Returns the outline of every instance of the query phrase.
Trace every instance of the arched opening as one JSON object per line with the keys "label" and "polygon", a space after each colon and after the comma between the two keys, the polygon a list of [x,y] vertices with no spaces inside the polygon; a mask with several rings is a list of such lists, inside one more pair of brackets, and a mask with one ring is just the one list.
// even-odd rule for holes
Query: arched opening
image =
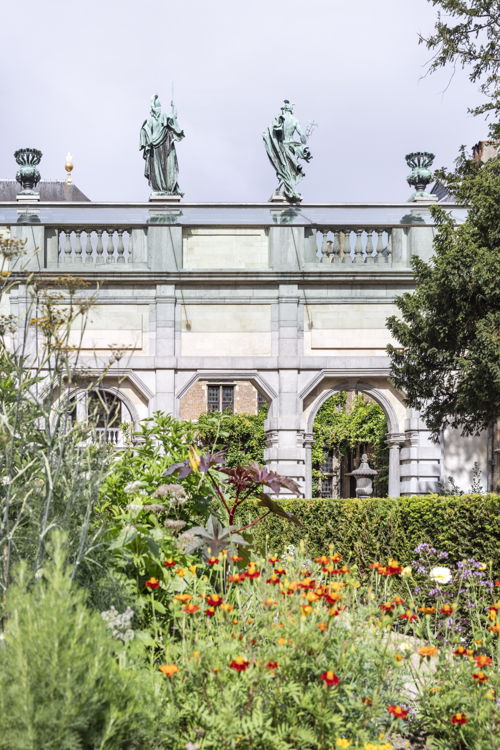
{"label": "arched opening", "polygon": [[313,424],[312,465],[312,496],[330,498],[355,497],[356,482],[350,473],[358,467],[362,454],[367,454],[370,466],[378,472],[373,483],[373,496],[386,496],[388,491],[389,457],[389,448],[387,444],[387,419],[384,411],[372,396],[357,390],[338,390],[327,398],[318,409]]}
{"label": "arched opening", "polygon": [[133,422],[131,412],[116,390],[101,388],[77,391],[70,396],[68,403],[67,419],[69,423],[84,422],[91,426],[93,436],[95,441],[109,443],[119,447],[124,445],[124,433],[122,424]]}

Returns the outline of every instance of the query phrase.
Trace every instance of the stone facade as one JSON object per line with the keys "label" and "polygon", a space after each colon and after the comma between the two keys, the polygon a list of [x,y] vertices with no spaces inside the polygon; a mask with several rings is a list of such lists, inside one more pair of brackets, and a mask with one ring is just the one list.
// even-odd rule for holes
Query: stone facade
{"label": "stone facade", "polygon": [[[268,402],[266,463],[273,469],[296,478],[305,497],[311,494],[311,450],[314,418],[323,401],[338,390],[358,390],[381,405],[387,417],[390,460],[389,495],[434,492],[448,467],[445,457],[446,439],[436,445],[418,414],[405,407],[403,396],[391,386],[385,346],[391,340],[384,319],[395,311],[394,298],[413,287],[410,256],[431,257],[434,227],[425,203],[376,206],[301,206],[295,209],[266,204],[231,206],[81,204],[52,207],[0,204],[0,223],[10,235],[26,239],[25,273],[32,271],[45,280],[70,274],[85,278],[90,287],[81,294],[95,299],[84,330],[74,330],[75,341],[82,336],[81,368],[95,372],[109,366],[109,380],[120,383],[133,422],[158,410],[193,420],[206,410],[209,385],[234,385],[234,411],[255,414],[258,394]],[[457,437],[452,450],[479,461],[489,483],[487,456],[481,443]],[[9,307],[21,322],[30,310],[22,286],[12,293]],[[460,459],[453,470],[466,490],[469,477],[459,473]],[[120,353],[110,364],[110,349]]]}

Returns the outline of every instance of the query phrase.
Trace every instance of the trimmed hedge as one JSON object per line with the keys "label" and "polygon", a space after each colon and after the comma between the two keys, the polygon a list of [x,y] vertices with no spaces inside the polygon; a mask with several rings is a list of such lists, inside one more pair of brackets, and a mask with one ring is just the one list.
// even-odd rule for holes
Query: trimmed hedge
{"label": "trimmed hedge", "polygon": [[291,544],[296,545],[303,540],[310,555],[328,554],[330,545],[352,564],[356,563],[364,568],[375,560],[385,560],[389,555],[407,565],[414,557],[413,549],[419,544],[425,542],[432,544],[437,550],[449,552],[451,563],[470,557],[483,562],[493,561],[493,571],[500,571],[500,494],[441,496],[432,495],[391,498],[351,499],[279,499],[286,511],[294,513],[302,523],[300,527],[274,515],[269,516],[253,528],[253,543],[259,550],[281,553]]}

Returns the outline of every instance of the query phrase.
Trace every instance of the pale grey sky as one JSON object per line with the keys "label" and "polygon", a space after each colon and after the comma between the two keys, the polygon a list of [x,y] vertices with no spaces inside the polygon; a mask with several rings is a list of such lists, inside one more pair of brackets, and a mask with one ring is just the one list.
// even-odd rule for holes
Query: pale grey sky
{"label": "pale grey sky", "polygon": [[164,107],[168,106],[173,81],[180,123],[187,136],[177,147],[181,184],[186,201],[266,201],[275,187],[274,173],[266,157],[261,135],[287,97],[295,104],[295,113],[304,126],[313,119],[319,124],[309,142],[313,156],[300,187],[305,202],[385,202],[408,199],[406,152],[426,149],[436,153],[435,165],[451,165],[460,144],[470,145],[487,136],[486,124],[466,111],[481,99],[462,71],[458,71],[445,92],[452,71],[422,78],[429,53],[417,43],[419,33],[431,32],[436,12],[427,0],[163,0],[3,0],[0,36],[1,75],[0,178],[15,177],[14,149],[27,145],[42,149],[41,177],[63,179],[66,151],[74,154],[74,181],[92,200],[147,201],[150,192],[143,175],[143,159],[138,149],[140,125],[148,115],[151,95],[158,92]]}

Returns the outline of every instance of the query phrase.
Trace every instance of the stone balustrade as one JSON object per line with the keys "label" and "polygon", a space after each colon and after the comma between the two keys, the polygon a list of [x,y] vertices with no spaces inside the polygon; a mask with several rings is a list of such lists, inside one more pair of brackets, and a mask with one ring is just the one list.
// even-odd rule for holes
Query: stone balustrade
{"label": "stone balustrade", "polygon": [[89,264],[124,264],[133,262],[133,251],[132,234],[129,228],[121,227],[66,227],[57,229],[58,262],[62,264],[84,263]]}
{"label": "stone balustrade", "polygon": [[329,264],[348,264],[353,263],[373,265],[377,264],[384,265],[390,264],[392,260],[392,227],[379,227],[375,228],[367,227],[359,228],[343,227],[319,228],[316,233],[316,239],[320,255],[319,262]]}

